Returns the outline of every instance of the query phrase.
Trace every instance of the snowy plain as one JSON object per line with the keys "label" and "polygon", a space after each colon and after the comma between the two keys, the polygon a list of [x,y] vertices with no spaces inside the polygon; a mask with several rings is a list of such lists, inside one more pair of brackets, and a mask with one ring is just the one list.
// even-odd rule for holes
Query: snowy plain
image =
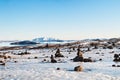
{"label": "snowy plain", "polygon": [[[55,54],[56,50],[55,48],[47,49],[43,49],[27,50],[32,54],[22,55],[16,55],[12,53],[17,53],[15,54],[26,50],[10,50],[6,51],[8,55],[12,57],[11,59],[7,59],[7,62],[5,66],[0,65],[0,80],[120,80],[120,67],[112,67],[113,63],[115,65],[120,65],[120,63],[118,62],[113,62],[114,54],[119,53],[120,53],[120,49],[115,48],[111,49],[101,49],[101,48],[90,50],[92,51],[84,52],[83,56],[86,58],[91,57],[91,59],[95,60],[95,62],[74,62],[70,59],[73,59],[76,55],[77,51],[77,47],[75,51],[71,50],[70,52],[68,47],[63,47],[61,48],[60,49],[61,53],[66,57],[62,58],[57,58],[55,59],[59,62],[57,63],[51,63],[50,60],[50,56]],[[74,67],[79,66],[79,65],[83,67],[83,71],[79,72],[75,72],[74,69]],[[57,70],[57,68],[60,68],[60,70]],[[115,51],[114,52],[114,53],[111,52]],[[101,61],[99,60],[102,59]],[[3,52],[2,50],[1,52]]]}

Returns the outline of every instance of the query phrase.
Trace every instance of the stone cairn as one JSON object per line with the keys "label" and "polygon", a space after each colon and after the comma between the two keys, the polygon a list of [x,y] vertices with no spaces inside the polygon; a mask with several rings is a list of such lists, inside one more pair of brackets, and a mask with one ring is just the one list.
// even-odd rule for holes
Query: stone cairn
{"label": "stone cairn", "polygon": [[51,63],[57,63],[57,62],[54,58],[52,54],[50,58],[51,59]]}
{"label": "stone cairn", "polygon": [[75,62],[79,62],[79,61],[83,62],[84,58],[83,60],[83,51],[82,53],[78,47],[77,52],[77,56],[72,60]]}
{"label": "stone cairn", "polygon": [[57,49],[56,54],[55,52],[55,57],[65,57],[60,53],[60,49]]}

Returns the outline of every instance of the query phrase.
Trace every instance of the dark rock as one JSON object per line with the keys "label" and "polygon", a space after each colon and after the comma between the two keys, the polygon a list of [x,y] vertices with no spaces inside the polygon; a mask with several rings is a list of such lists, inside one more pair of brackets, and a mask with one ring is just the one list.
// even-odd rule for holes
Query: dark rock
{"label": "dark rock", "polygon": [[113,49],[113,46],[108,46],[107,48],[109,49]]}
{"label": "dark rock", "polygon": [[4,63],[5,62],[1,60],[0,63]]}
{"label": "dark rock", "polygon": [[53,60],[52,58],[51,63],[57,63],[57,62],[54,58]]}
{"label": "dark rock", "polygon": [[43,61],[47,61],[45,58]]}
{"label": "dark rock", "polygon": [[30,57],[27,58],[30,59]]}
{"label": "dark rock", "polygon": [[75,51],[75,47],[73,47],[73,51]]}
{"label": "dark rock", "polygon": [[32,54],[30,53],[26,51],[27,52],[23,52],[17,54],[19,55],[23,55]]}
{"label": "dark rock", "polygon": [[54,58],[52,54],[50,58],[51,58],[51,63],[57,63],[57,62]]}
{"label": "dark rock", "polygon": [[105,45],[103,48],[104,49],[106,49]]}
{"label": "dark rock", "polygon": [[84,61],[83,57],[76,56],[73,60],[75,62],[80,62],[78,61],[83,62]]}
{"label": "dark rock", "polygon": [[57,70],[60,70],[60,68],[57,68]]}
{"label": "dark rock", "polygon": [[116,65],[112,65],[112,67],[116,67]]}
{"label": "dark rock", "polygon": [[112,61],[119,62],[120,60],[119,59],[115,59]]}
{"label": "dark rock", "polygon": [[84,62],[92,62],[92,60],[88,58],[86,58],[85,57]]}
{"label": "dark rock", "polygon": [[0,63],[0,65],[6,66],[5,65],[7,64],[5,63]]}
{"label": "dark rock", "polygon": [[114,58],[116,59],[120,57],[119,56],[118,54],[114,54]]}
{"label": "dark rock", "polygon": [[102,59],[99,59],[99,61],[102,61]]}
{"label": "dark rock", "polygon": [[11,59],[11,56],[9,56],[7,57]]}
{"label": "dark rock", "polygon": [[98,51],[96,54],[100,54]]}
{"label": "dark rock", "polygon": [[89,46],[87,51],[91,51],[90,50]]}
{"label": "dark rock", "polygon": [[117,67],[120,67],[120,65],[117,65]]}
{"label": "dark rock", "polygon": [[14,61],[16,63],[19,61]]}
{"label": "dark rock", "polygon": [[4,59],[7,59],[7,56],[4,56]]}
{"label": "dark rock", "polygon": [[34,57],[34,59],[37,59],[39,57]]}

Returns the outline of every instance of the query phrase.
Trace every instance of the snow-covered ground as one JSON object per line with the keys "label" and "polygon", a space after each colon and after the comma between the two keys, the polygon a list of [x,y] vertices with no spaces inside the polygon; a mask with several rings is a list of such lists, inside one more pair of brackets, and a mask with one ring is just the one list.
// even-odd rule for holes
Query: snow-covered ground
{"label": "snow-covered ground", "polygon": [[[11,50],[7,52],[10,52],[6,55],[9,55],[13,58],[7,60],[6,66],[0,65],[0,80],[120,80],[120,67],[112,67],[113,64],[118,65],[120,65],[119,61],[118,63],[113,62],[113,57],[115,53],[120,53],[120,49],[115,49],[117,48],[111,49],[94,49],[90,51],[86,52],[83,54],[85,58],[92,57],[90,58],[96,61],[94,62],[85,62],[87,63],[81,62],[74,62],[70,59],[72,59],[76,56],[77,50],[69,52],[69,48],[65,47],[64,48],[60,48],[61,53],[66,57],[62,58],[55,58],[55,59],[60,61],[57,63],[50,63],[50,56],[51,54],[54,55],[56,51],[57,50],[53,48],[51,49],[44,49],[30,50],[27,51],[31,53],[32,54],[22,55],[15,55],[11,53],[18,53],[21,51],[25,51],[23,50]],[[79,66],[79,65],[83,66],[83,71],[81,72],[76,72],[74,71],[74,67]],[[102,59],[102,61],[99,61],[99,59]],[[60,68],[60,70],[57,70],[57,68]],[[114,52],[114,53],[111,52],[115,51]],[[46,61],[43,60],[46,59]],[[2,50],[1,52],[3,52]]]}

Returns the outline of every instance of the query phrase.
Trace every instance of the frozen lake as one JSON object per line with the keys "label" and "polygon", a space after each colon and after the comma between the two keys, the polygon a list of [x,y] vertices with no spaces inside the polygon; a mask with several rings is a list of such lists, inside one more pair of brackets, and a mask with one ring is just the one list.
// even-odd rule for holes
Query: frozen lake
{"label": "frozen lake", "polygon": [[0,47],[10,46],[8,47],[12,46],[16,46],[14,45],[10,45],[11,42],[0,42]]}

